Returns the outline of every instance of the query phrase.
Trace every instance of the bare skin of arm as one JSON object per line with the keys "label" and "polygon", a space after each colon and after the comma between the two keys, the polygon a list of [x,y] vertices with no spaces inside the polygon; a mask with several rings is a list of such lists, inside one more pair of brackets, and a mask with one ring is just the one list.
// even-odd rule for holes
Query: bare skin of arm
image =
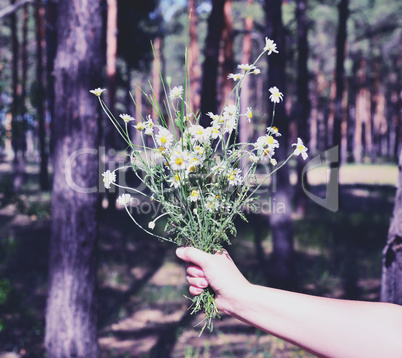
{"label": "bare skin of arm", "polygon": [[189,263],[186,278],[190,285],[189,291],[193,295],[199,295],[205,287],[211,286],[216,293],[215,301],[219,310],[240,320],[301,347],[319,357],[344,358],[402,358],[402,307],[394,304],[343,300],[319,297],[296,293],[255,285],[247,281],[226,252],[212,255],[193,248],[180,248],[175,252],[179,258]]}

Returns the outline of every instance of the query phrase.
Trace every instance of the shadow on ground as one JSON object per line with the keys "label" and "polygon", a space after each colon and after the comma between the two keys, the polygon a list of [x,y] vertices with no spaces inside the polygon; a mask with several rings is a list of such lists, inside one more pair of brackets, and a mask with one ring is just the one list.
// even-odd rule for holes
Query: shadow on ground
{"label": "shadow on ground", "polygon": [[[246,326],[229,317],[216,322],[214,333],[206,332],[198,339],[199,327],[193,327],[202,317],[192,317],[187,309],[190,302],[183,296],[187,291],[184,266],[174,257],[174,246],[155,241],[139,231],[123,212],[103,210],[101,214],[99,249],[99,286],[98,290],[99,336],[102,357],[273,357],[308,357],[309,355],[298,348]],[[384,245],[392,209],[395,188],[389,186],[345,185],[341,187],[341,209],[334,214],[310,202],[304,217],[295,219],[296,265],[300,291],[319,295],[353,299],[378,300],[381,269],[381,251]],[[0,209],[0,279],[8,281],[9,293],[6,302],[0,305],[0,318],[4,327],[0,334],[0,352],[15,352],[18,356],[43,357],[44,317],[47,288],[47,273],[50,226],[50,221],[46,219],[39,220],[35,215],[19,214],[14,202],[5,202]],[[269,263],[272,249],[267,215],[249,215],[249,225],[239,221],[238,234],[229,250],[242,271],[253,283],[268,284]],[[323,195],[324,187],[317,186],[311,189],[318,195]]]}

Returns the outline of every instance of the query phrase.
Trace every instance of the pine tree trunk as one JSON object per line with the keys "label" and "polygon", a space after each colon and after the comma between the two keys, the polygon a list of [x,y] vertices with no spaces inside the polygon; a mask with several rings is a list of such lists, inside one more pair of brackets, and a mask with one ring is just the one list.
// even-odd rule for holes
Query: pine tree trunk
{"label": "pine tree trunk", "polygon": [[40,189],[44,191],[49,189],[48,170],[48,155],[46,145],[46,138],[44,106],[44,100],[45,92],[43,84],[43,50],[45,38],[44,29],[44,20],[43,22],[44,11],[41,0],[36,0],[35,19],[36,17],[36,41],[37,51],[36,66],[37,94],[36,96],[37,100],[37,113],[39,125],[40,168],[39,183],[40,181]]}
{"label": "pine tree trunk", "polygon": [[46,350],[48,358],[75,357],[93,358],[98,356],[96,327],[97,323],[95,299],[97,220],[98,195],[97,190],[99,177],[98,168],[98,132],[99,108],[97,100],[88,90],[99,86],[99,75],[102,69],[101,36],[102,23],[100,2],[96,0],[81,2],[66,0],[60,0],[59,8],[58,29],[58,47],[55,65],[55,104],[56,108],[54,130],[54,174],[52,204],[52,221],[50,255],[49,289],[46,316]]}
{"label": "pine tree trunk", "polygon": [[[276,173],[275,178],[276,185],[273,189],[274,192],[271,199],[275,204],[270,215],[270,222],[273,244],[273,261],[270,267],[272,274],[272,284],[278,287],[292,289],[296,283],[295,276],[293,237],[293,223],[291,215],[291,188],[289,178],[289,167],[285,165]],[[279,52],[268,57],[269,63],[269,69],[268,73],[269,87],[275,86],[286,95],[286,82],[285,77],[286,55],[285,36],[282,21],[282,13],[281,2],[276,0],[265,0],[265,8],[267,24],[267,36],[275,41],[277,44]],[[278,126],[279,130],[282,134],[280,146],[276,152],[276,158],[278,162],[284,161],[287,157],[289,148],[289,117],[286,115],[284,103],[280,103],[276,107],[275,121]],[[269,116],[268,120],[270,123],[271,119]]]}
{"label": "pine tree trunk", "polygon": [[190,91],[191,95],[189,97],[190,108],[192,109],[195,114],[200,108],[200,102],[201,98],[200,93],[200,88],[201,68],[199,60],[199,54],[198,33],[197,28],[198,18],[196,8],[196,4],[195,0],[188,0],[188,9],[190,21],[189,28],[189,41],[188,62],[190,81]]}
{"label": "pine tree trunk", "polygon": [[54,89],[54,60],[56,55],[57,41],[57,22],[58,4],[57,0],[47,0],[45,6],[45,18],[46,24],[45,28],[46,48],[46,91],[47,113],[50,117],[50,135],[49,152],[53,153],[54,146],[53,141],[54,111],[55,92]]}
{"label": "pine tree trunk", "polygon": [[335,71],[336,89],[334,116],[333,141],[333,145],[339,145],[339,160],[342,164],[346,159],[341,151],[342,129],[342,123],[344,120],[343,100],[344,90],[344,70],[345,48],[347,36],[347,21],[349,14],[349,0],[341,0],[338,6],[338,27],[336,39],[336,67]]}
{"label": "pine tree trunk", "polygon": [[[226,102],[233,88],[233,81],[227,79],[228,75],[234,71],[233,40],[233,23],[232,4],[232,0],[226,0],[224,6],[224,26],[222,34],[222,38],[221,59],[222,66],[220,86],[221,92],[220,104],[220,108],[222,108]],[[231,104],[234,103],[234,99],[232,97],[227,104]]]}
{"label": "pine tree trunk", "polygon": [[22,74],[21,78],[22,96],[22,102],[25,109],[25,104],[27,93],[27,82],[28,60],[27,43],[28,25],[28,4],[25,4],[23,7],[22,24],[23,22],[22,29],[22,47],[21,51],[22,63]]}
{"label": "pine tree trunk", "polygon": [[219,56],[220,42],[223,28],[224,8],[225,0],[217,0],[212,3],[213,7],[208,20],[208,32],[205,47],[205,59],[203,65],[202,90],[201,101],[201,119],[200,123],[205,127],[209,125],[211,119],[205,114],[208,112],[216,113],[217,109],[217,80],[219,60]]}
{"label": "pine tree trunk", "polygon": [[[244,21],[244,34],[242,44],[242,58],[241,63],[244,64],[250,63],[251,55],[252,40],[251,35],[253,28],[253,19],[251,16],[247,16]],[[250,76],[245,77],[243,80],[240,101],[240,113],[245,114],[250,100]],[[239,139],[241,143],[247,143],[252,135],[251,123],[248,122],[248,118],[245,116],[240,116],[239,121]],[[242,158],[241,166],[246,173],[247,167],[247,159]],[[251,7],[253,3],[253,0],[247,0],[247,7]]]}
{"label": "pine tree trunk", "polygon": [[402,305],[402,149],[399,155],[399,177],[397,190],[395,200],[393,214],[389,229],[387,242],[383,251],[382,270],[381,297],[381,301],[386,302],[394,303]]}
{"label": "pine tree trunk", "polygon": [[[302,139],[304,143],[309,143],[309,126],[308,121],[310,113],[309,88],[309,80],[307,64],[308,56],[308,41],[307,4],[307,0],[298,0],[296,9],[297,29],[297,45],[298,49],[297,70],[297,97],[294,110],[297,126],[297,130],[298,136]],[[296,191],[296,199],[297,211],[302,214],[305,212],[307,204],[307,197],[304,193],[301,185],[302,181],[302,173],[305,163],[299,160],[297,163],[297,167],[298,185]],[[308,189],[308,185],[307,176],[304,180],[305,185],[304,189]]]}

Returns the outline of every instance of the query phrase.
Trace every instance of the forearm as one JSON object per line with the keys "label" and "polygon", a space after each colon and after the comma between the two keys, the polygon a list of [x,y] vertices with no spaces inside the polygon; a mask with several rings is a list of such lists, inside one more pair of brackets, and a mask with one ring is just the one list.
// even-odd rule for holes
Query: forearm
{"label": "forearm", "polygon": [[325,357],[354,358],[386,357],[390,358],[402,356],[402,308],[398,306],[380,303],[360,302],[322,298],[263,287],[250,284],[247,289],[242,291],[239,299],[234,301],[228,313],[245,322],[300,346],[319,356]]}

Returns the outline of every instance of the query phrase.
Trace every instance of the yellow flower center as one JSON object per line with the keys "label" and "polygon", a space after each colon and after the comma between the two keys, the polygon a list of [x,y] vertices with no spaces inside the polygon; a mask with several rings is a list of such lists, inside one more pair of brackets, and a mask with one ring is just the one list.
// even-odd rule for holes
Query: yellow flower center
{"label": "yellow flower center", "polygon": [[267,144],[273,144],[274,142],[274,138],[272,136],[268,136],[267,142],[269,143]]}
{"label": "yellow flower center", "polygon": [[197,190],[193,190],[191,193],[191,197],[198,197],[199,195]]}
{"label": "yellow flower center", "polygon": [[232,174],[228,176],[229,181],[234,181],[235,177],[234,174]]}
{"label": "yellow flower center", "polygon": [[197,131],[197,135],[202,135],[203,133],[203,131],[200,127]]}
{"label": "yellow flower center", "polygon": [[178,166],[179,165],[183,164],[184,160],[182,157],[177,157],[179,158],[176,158],[175,162]]}
{"label": "yellow flower center", "polygon": [[161,147],[158,148],[158,150],[161,154],[162,153],[166,152],[166,149],[165,148],[161,146]]}
{"label": "yellow flower center", "polygon": [[167,138],[164,136],[163,135],[160,139],[161,143],[164,144],[167,142]]}
{"label": "yellow flower center", "polygon": [[178,174],[177,173],[174,177],[174,178],[178,183],[180,180],[180,178]]}

